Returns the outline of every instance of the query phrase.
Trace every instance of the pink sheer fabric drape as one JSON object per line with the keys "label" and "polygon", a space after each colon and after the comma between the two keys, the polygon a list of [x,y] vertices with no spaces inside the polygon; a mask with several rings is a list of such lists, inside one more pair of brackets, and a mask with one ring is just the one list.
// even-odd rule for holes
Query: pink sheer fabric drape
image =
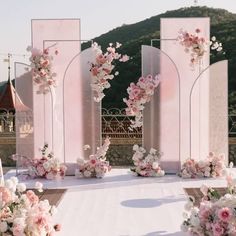
{"label": "pink sheer fabric drape", "polygon": [[159,86],[156,90],[152,98],[150,103],[145,104],[145,107],[143,115],[144,120],[143,129],[143,146],[148,149],[153,148],[159,149],[163,154],[161,161],[162,168],[167,172],[177,172],[180,167],[180,117],[179,94],[179,86],[180,80],[176,66],[167,54],[166,54],[159,49],[149,46],[142,46],[142,75],[145,76],[149,74],[153,75],[160,74],[161,82]]}
{"label": "pink sheer fabric drape", "polygon": [[207,138],[209,139],[209,150],[217,154],[224,153],[226,158],[226,165],[228,162],[228,101],[228,64],[226,60],[224,60],[213,64],[204,70],[196,79],[194,85],[193,83],[192,91],[190,95],[191,117],[191,127],[192,131],[191,134],[193,138],[197,134],[194,134],[195,130],[193,126],[194,122],[193,123],[194,117],[198,116],[198,107],[196,107],[196,103],[194,102],[194,98],[198,92],[199,84],[206,80],[209,84],[209,115],[208,119],[209,125],[209,133]]}

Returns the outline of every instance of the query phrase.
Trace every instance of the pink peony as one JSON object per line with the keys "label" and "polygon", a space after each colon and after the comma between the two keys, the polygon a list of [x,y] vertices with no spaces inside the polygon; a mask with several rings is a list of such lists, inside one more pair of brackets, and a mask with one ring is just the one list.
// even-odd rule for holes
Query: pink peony
{"label": "pink peony", "polygon": [[39,201],[39,199],[37,195],[35,195],[35,194],[32,190],[28,190],[26,193],[26,195],[28,199],[32,205],[35,204],[37,204]]}
{"label": "pink peony", "polygon": [[223,236],[224,230],[224,228],[218,223],[216,223],[212,225],[213,232],[214,236]]}
{"label": "pink peony", "polygon": [[10,202],[12,200],[11,193],[9,189],[5,187],[0,187],[0,197],[2,201],[6,204]]}
{"label": "pink peony", "polygon": [[229,222],[230,218],[231,220],[232,214],[231,210],[227,207],[224,207],[222,208],[218,211],[218,216],[221,221],[225,222]]}

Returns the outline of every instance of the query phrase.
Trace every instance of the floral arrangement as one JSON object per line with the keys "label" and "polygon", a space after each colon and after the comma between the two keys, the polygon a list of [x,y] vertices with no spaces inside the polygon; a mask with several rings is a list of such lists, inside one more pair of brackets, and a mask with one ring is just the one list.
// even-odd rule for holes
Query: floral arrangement
{"label": "floral arrangement", "polygon": [[[75,172],[75,176],[78,178],[89,178],[93,177],[100,178],[104,177],[105,174],[111,170],[111,166],[110,166],[108,161],[106,161],[106,154],[109,148],[110,143],[110,139],[107,137],[105,140],[103,145],[97,149],[97,151],[94,155],[90,155],[88,160],[81,159],[77,159],[78,167]],[[84,149],[86,150],[90,148],[89,145],[85,145]]]}
{"label": "floral arrangement", "polygon": [[210,152],[208,157],[207,158],[203,160],[197,161],[191,158],[186,160],[182,166],[181,171],[179,175],[183,178],[201,178],[205,177],[210,178],[208,177],[213,177],[213,178],[221,176],[225,173],[226,167],[224,163],[225,158],[223,154],[222,154],[218,156],[211,152]]}
{"label": "floral arrangement", "polygon": [[157,88],[160,82],[160,77],[161,76],[157,75],[153,77],[152,75],[147,75],[149,76],[139,78],[137,84],[133,83],[131,83],[127,90],[129,97],[128,99],[124,98],[123,100],[126,104],[127,106],[126,110],[126,114],[131,116],[135,116],[135,120],[131,120],[131,124],[130,127],[131,129],[135,128],[140,127],[143,125],[143,117],[142,112],[146,103],[150,101],[151,97],[154,93],[155,88]]}
{"label": "floral arrangement", "polygon": [[[40,201],[38,196],[31,190],[26,191],[26,187],[24,183],[19,183],[17,177],[13,177],[5,181],[5,186],[0,186],[0,235],[11,236],[21,236],[25,235],[30,236],[30,235],[39,236],[47,236],[52,235],[61,228],[59,224],[53,224],[53,216],[56,212],[56,207],[49,204],[48,200]],[[42,184],[38,183],[37,184],[40,188],[41,191]]]}
{"label": "floral arrangement", "polygon": [[214,51],[220,52],[223,50],[222,43],[216,41],[216,37],[212,35],[211,41],[209,42],[203,37],[200,36],[201,30],[197,28],[193,34],[183,30],[184,29],[180,29],[179,34],[177,38],[177,41],[179,41],[180,45],[184,46],[185,50],[185,52],[190,54],[190,64],[193,68],[196,64],[200,64],[202,59],[204,55],[208,50],[209,44],[211,50],[216,50]]}
{"label": "floral arrangement", "polygon": [[93,43],[92,47],[94,51],[96,56],[95,61],[94,63],[91,63],[91,66],[90,71],[92,76],[92,80],[91,87],[95,94],[94,97],[94,101],[96,102],[100,102],[103,98],[105,95],[103,91],[111,86],[109,82],[109,80],[111,80],[120,73],[117,70],[113,75],[112,72],[115,66],[113,64],[114,61],[118,60],[121,62],[125,62],[129,60],[129,56],[119,54],[119,53],[115,51],[122,46],[121,44],[117,42],[115,47],[111,42],[109,46],[104,54],[101,48],[97,43]]}
{"label": "floral arrangement", "polygon": [[135,145],[133,146],[134,154],[132,158],[132,159],[134,163],[135,167],[131,168],[131,171],[135,173],[137,176],[150,177],[157,177],[164,176],[165,174],[164,170],[162,170],[159,164],[161,156],[161,153],[159,152],[155,149],[151,148],[149,153],[146,157],[145,155],[146,151],[143,147],[139,147],[138,145]]}
{"label": "floral arrangement", "polygon": [[200,203],[200,206],[194,206],[194,198],[191,196],[185,206],[185,211],[183,215],[185,219],[181,226],[181,230],[184,232],[187,232],[191,235],[214,236],[230,236],[236,235],[236,218],[235,209],[236,195],[235,186],[230,176],[228,176],[228,193],[222,196],[215,190],[205,185],[201,186],[201,191],[204,196]]}
{"label": "floral arrangement", "polygon": [[[50,86],[56,87],[56,82],[55,78],[57,74],[52,72],[52,64],[53,56],[49,55],[49,48],[43,50],[43,52],[35,48],[29,47],[27,49],[29,52],[30,50],[32,55],[29,59],[31,63],[32,73],[34,83],[39,86],[37,93],[41,94],[41,93],[45,94],[49,92],[50,90]],[[56,55],[58,54],[58,50],[55,50],[54,53]]]}
{"label": "floral arrangement", "polygon": [[36,177],[40,177],[45,178],[51,180],[64,178],[66,171],[67,167],[63,164],[61,164],[59,160],[55,158],[52,152],[47,154],[48,144],[45,144],[43,148],[41,149],[42,155],[43,156],[39,159],[28,159],[24,162],[24,166],[28,167],[28,172],[29,176],[34,178]]}
{"label": "floral arrangement", "polygon": [[194,34],[192,34],[182,29],[180,29],[177,39],[181,45],[185,47],[185,52],[190,54],[191,59],[190,60],[190,65],[194,67],[195,64],[199,64],[204,55],[207,50],[208,46],[208,43],[205,38],[204,38],[199,35],[201,31],[200,29],[196,29]]}

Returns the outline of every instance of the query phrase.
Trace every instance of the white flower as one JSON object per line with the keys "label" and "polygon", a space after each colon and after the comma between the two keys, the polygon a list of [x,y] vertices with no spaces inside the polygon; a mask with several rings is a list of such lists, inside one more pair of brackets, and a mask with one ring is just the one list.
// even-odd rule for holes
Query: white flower
{"label": "white flower", "polygon": [[212,36],[211,39],[212,41],[216,41],[216,37],[214,36]]}
{"label": "white flower", "polygon": [[229,163],[229,168],[233,168],[234,167],[234,163],[232,162]]}
{"label": "white flower", "polygon": [[200,188],[200,190],[203,194],[205,197],[208,193],[209,187],[208,186],[203,184]]}
{"label": "white flower", "polygon": [[83,174],[84,174],[84,176],[88,178],[89,176],[90,178],[92,173],[89,171],[85,170]]}
{"label": "white flower", "polygon": [[76,168],[75,173],[75,177],[78,178],[83,178],[83,175],[78,168],[77,170]]}
{"label": "white flower", "polygon": [[190,211],[193,207],[193,203],[190,201],[189,201],[184,205],[184,209],[187,211]]}
{"label": "white flower", "polygon": [[4,233],[5,232],[7,231],[8,227],[6,222],[5,221],[1,221],[0,224],[0,232]]}
{"label": "white flower", "polygon": [[85,151],[91,148],[90,145],[87,144],[83,146],[83,148]]}
{"label": "white flower", "polygon": [[37,192],[43,192],[43,184],[42,183],[37,181],[35,184],[35,188],[39,191]]}
{"label": "white flower", "polygon": [[190,221],[192,225],[196,227],[199,226],[200,222],[200,220],[197,216],[193,215],[190,216]]}
{"label": "white flower", "polygon": [[183,218],[186,219],[188,218],[188,216],[187,212],[183,212]]}
{"label": "white flower", "polygon": [[151,148],[149,153],[155,155],[157,151],[156,149],[152,148]]}
{"label": "white flower", "polygon": [[58,214],[57,213],[58,211],[56,206],[52,206],[50,211],[52,215]]}
{"label": "white flower", "polygon": [[19,183],[19,185],[18,183],[16,187],[19,192],[23,192],[26,191],[26,185],[23,183]]}
{"label": "white flower", "polygon": [[181,231],[184,232],[188,232],[188,226],[184,223],[182,224],[181,225]]}
{"label": "white flower", "polygon": [[80,158],[77,159],[77,164],[79,165],[83,165],[85,163],[84,159]]}
{"label": "white flower", "polygon": [[153,169],[157,169],[159,166],[158,162],[153,162],[152,167]]}
{"label": "white flower", "polygon": [[44,161],[43,166],[46,171],[49,171],[51,168],[50,162],[48,161],[46,162],[45,163]]}

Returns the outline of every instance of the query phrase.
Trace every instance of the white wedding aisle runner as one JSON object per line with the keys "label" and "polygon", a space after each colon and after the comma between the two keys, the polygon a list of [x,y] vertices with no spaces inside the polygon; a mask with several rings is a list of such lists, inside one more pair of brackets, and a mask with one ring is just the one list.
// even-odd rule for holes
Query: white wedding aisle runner
{"label": "white wedding aisle runner", "polygon": [[[135,177],[130,174],[127,169],[114,169],[102,179],[76,179],[73,177],[67,177],[63,180],[57,182],[45,180],[41,181],[46,188],[66,188],[68,189],[58,207],[58,213],[55,220],[62,224],[62,230],[56,235],[65,236],[159,236],[183,236],[186,235],[179,230],[183,219],[182,214],[184,209],[184,205],[187,199],[183,189],[185,187],[200,187],[203,183],[213,187],[221,187],[226,186],[225,178],[219,179],[184,180],[174,175],[169,175],[159,178],[149,178]],[[33,180],[29,180],[25,182],[29,188],[33,186]]]}

